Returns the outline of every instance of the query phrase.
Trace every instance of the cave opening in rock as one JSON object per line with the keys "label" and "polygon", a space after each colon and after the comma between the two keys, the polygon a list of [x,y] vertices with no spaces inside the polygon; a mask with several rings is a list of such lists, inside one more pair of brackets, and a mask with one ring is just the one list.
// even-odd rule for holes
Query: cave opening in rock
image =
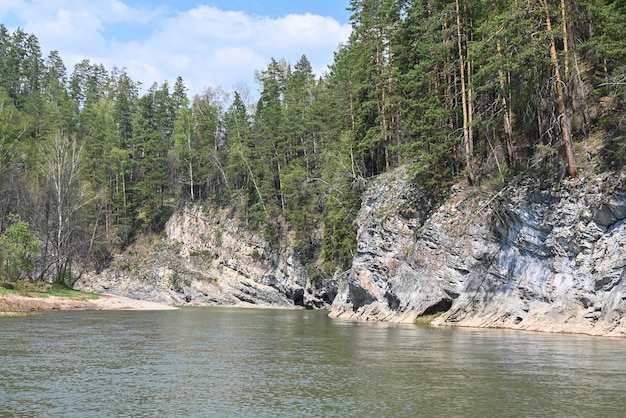
{"label": "cave opening in rock", "polygon": [[292,293],[291,298],[295,306],[299,306],[306,307],[304,301],[304,289],[294,289]]}
{"label": "cave opening in rock", "polygon": [[451,308],[452,304],[452,300],[447,298],[443,298],[436,303],[428,307],[420,316],[434,315],[440,313],[445,313]]}

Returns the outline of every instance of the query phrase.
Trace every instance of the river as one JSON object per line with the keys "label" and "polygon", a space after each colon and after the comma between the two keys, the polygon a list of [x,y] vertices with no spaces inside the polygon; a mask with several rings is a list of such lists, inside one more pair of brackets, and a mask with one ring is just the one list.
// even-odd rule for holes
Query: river
{"label": "river", "polygon": [[0,417],[417,417],[421,416],[496,417],[621,417],[626,409],[626,340],[620,339],[497,330],[484,330],[350,322],[328,318],[325,312],[303,311],[208,308],[193,308],[161,312],[61,312],[33,316],[0,318]]}

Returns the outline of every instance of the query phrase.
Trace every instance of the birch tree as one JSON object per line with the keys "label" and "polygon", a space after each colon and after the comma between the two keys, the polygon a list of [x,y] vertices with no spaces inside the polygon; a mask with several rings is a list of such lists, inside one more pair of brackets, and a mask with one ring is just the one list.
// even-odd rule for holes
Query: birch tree
{"label": "birch tree", "polygon": [[48,180],[51,193],[50,198],[51,206],[55,217],[52,228],[51,247],[47,249],[53,255],[49,265],[54,267],[55,278],[59,280],[68,280],[67,274],[71,274],[71,267],[73,252],[73,239],[80,227],[79,211],[89,202],[86,188],[81,185],[79,176],[81,172],[81,155],[82,149],[78,144],[76,140],[57,134],[52,140],[51,146],[43,152],[43,166],[44,174]]}
{"label": "birch tree", "polygon": [[195,136],[195,126],[193,110],[188,108],[178,111],[178,118],[175,125],[174,139],[176,152],[182,166],[181,179],[188,187],[190,197],[192,201],[196,199],[195,192],[195,188],[197,184],[196,177],[197,161],[201,150],[197,150],[197,142]]}

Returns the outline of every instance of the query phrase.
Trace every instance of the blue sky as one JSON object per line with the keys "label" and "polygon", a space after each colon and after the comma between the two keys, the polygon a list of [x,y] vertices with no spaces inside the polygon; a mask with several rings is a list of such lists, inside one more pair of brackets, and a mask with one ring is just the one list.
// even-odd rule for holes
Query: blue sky
{"label": "blue sky", "polygon": [[70,73],[77,62],[87,59],[94,63],[103,63],[109,70],[115,66],[126,69],[133,79],[141,82],[145,87],[168,80],[171,84],[179,74],[186,82],[192,94],[200,93],[208,87],[240,88],[242,84],[249,86],[252,96],[257,96],[258,87],[254,81],[254,72],[265,67],[271,58],[284,59],[294,65],[302,54],[306,54],[318,74],[323,73],[332,61],[334,52],[340,43],[347,41],[350,32],[348,0],[156,0],[0,0],[0,20],[11,32],[18,27],[36,35],[40,42],[44,57],[52,50],[58,50]]}

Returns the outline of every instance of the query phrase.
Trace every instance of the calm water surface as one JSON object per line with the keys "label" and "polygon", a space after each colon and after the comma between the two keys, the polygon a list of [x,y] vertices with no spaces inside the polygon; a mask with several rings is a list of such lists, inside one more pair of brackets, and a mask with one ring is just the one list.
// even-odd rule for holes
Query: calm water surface
{"label": "calm water surface", "polygon": [[0,318],[0,417],[226,417],[243,416],[266,417],[300,416],[315,417],[413,417],[422,416],[617,417],[626,414],[626,340],[510,331],[437,328],[349,322],[327,318],[325,312],[198,308],[159,312],[66,312],[15,318]]}

